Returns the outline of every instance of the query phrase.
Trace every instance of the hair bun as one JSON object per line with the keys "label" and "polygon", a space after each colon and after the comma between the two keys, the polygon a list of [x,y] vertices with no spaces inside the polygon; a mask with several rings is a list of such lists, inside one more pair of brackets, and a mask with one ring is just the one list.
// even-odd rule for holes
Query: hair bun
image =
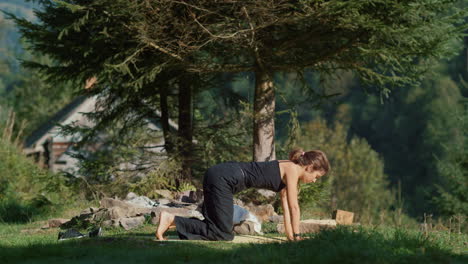
{"label": "hair bun", "polygon": [[300,149],[295,149],[290,152],[289,156],[289,160],[298,165],[303,166],[312,165],[313,169],[316,170],[323,170],[326,174],[330,169],[330,165],[325,153],[319,150],[313,150],[305,152],[304,153],[303,149],[299,148]]}
{"label": "hair bun", "polygon": [[289,160],[296,164],[301,164],[300,160],[303,155],[305,155],[302,153],[305,153],[303,149],[299,148],[300,149],[295,149],[290,152],[289,156]]}

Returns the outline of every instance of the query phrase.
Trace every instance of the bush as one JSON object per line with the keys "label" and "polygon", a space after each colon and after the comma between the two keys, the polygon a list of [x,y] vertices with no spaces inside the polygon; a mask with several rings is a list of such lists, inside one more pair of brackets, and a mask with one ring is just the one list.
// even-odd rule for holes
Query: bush
{"label": "bush", "polygon": [[39,167],[21,153],[19,147],[0,137],[0,151],[1,155],[0,162],[0,221],[7,222],[25,222],[56,209],[58,205],[67,198],[67,189],[64,185],[63,178],[59,175],[53,174]]}

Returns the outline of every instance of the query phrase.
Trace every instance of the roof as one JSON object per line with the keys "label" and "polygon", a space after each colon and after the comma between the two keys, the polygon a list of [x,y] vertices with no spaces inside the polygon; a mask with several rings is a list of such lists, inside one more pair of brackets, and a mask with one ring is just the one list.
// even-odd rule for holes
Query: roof
{"label": "roof", "polygon": [[[59,111],[51,118],[37,129],[31,133],[31,135],[25,140],[24,148],[28,149],[37,147],[38,143],[42,144],[46,137],[45,136],[53,130],[58,124],[62,124],[66,122],[71,116],[79,111],[80,108],[85,107],[88,101],[97,99],[96,98],[83,95],[76,98],[71,102]],[[147,118],[149,124],[152,128],[157,130],[161,129],[160,124],[157,119],[151,118]],[[169,119],[169,124],[172,129],[178,130],[178,126],[173,120]],[[156,109],[156,115],[160,117],[161,116],[160,112]],[[92,111],[91,109],[87,109],[88,111]],[[94,107],[94,103],[92,106]]]}
{"label": "roof", "polygon": [[34,146],[40,139],[50,131],[58,124],[66,120],[70,115],[74,113],[77,108],[85,102],[89,98],[83,95],[78,97],[59,111],[51,118],[37,129],[31,133],[31,134],[25,141],[25,148],[30,148]]}

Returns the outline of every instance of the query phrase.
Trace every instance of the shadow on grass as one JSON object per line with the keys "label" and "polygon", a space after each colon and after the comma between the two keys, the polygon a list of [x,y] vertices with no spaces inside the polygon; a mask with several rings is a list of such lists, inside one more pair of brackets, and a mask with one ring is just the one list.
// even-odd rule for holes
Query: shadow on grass
{"label": "shadow on grass", "polygon": [[[325,231],[301,242],[261,244],[237,244],[226,242],[165,242],[153,241],[153,234],[131,233],[100,237],[100,238],[36,244],[25,246],[0,247],[0,263],[16,263],[20,262],[39,263],[137,263],[143,262],[160,263],[293,263],[434,263],[468,263],[467,255],[453,253],[447,245],[440,241],[435,241],[418,234],[411,234],[404,231],[398,231],[387,233],[366,229],[353,230],[349,228],[340,228],[335,230]],[[168,235],[175,235],[174,231]]]}

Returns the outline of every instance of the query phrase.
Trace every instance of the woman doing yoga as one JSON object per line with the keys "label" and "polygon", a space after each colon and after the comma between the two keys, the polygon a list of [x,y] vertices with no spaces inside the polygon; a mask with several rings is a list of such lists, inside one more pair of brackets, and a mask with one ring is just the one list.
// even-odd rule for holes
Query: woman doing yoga
{"label": "woman doing yoga", "polygon": [[322,151],[314,150],[305,152],[300,149],[291,151],[289,155],[289,160],[276,160],[265,162],[230,162],[218,164],[208,169],[204,175],[203,184],[204,202],[202,208],[202,213],[205,219],[187,218],[175,216],[166,212],[161,213],[156,235],[159,240],[165,240],[164,235],[168,228],[175,225],[178,234],[180,239],[197,240],[232,240],[234,237],[232,233],[233,227],[233,195],[247,188],[265,188],[280,193],[284,216],[285,232],[289,240],[302,240],[299,229],[300,215],[300,209],[298,203],[298,182],[312,183],[324,175],[331,169],[327,157]]}

